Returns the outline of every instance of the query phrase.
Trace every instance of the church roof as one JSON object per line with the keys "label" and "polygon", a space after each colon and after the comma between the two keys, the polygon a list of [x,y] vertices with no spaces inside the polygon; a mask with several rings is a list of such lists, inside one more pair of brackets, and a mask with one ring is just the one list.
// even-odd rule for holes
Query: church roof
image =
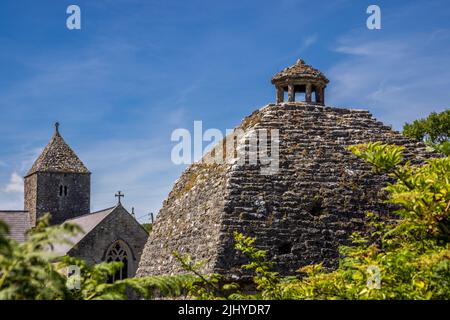
{"label": "church roof", "polygon": [[324,81],[326,83],[330,82],[329,81],[322,72],[305,63],[305,62],[299,58],[295,64],[284,69],[275,75],[274,75],[272,79],[272,83],[289,79],[313,78]]}
{"label": "church roof", "polygon": [[65,142],[58,129],[59,124],[57,122],[55,133],[46,147],[34,163],[30,170],[28,171],[27,176],[31,175],[37,172],[52,172],[75,173],[82,173],[86,174],[90,173],[86,167],[69,145]]}
{"label": "church roof", "polygon": [[64,255],[72,248],[78,243],[88,234],[110,214],[119,206],[116,206],[99,211],[83,215],[73,219],[66,220],[64,223],[76,224],[84,231],[66,239],[70,243],[64,244],[59,244],[55,245],[53,251],[59,254]]}
{"label": "church roof", "polygon": [[14,240],[20,243],[24,242],[26,237],[26,233],[31,227],[29,222],[28,215],[28,211],[0,211],[0,220],[4,222],[8,225],[9,229],[9,237]]}

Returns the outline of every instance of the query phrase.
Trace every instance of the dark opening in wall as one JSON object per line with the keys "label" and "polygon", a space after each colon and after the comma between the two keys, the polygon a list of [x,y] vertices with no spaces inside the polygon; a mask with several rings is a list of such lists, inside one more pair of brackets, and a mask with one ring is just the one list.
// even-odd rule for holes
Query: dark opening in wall
{"label": "dark opening in wall", "polygon": [[59,195],[60,197],[65,196],[65,198],[68,194],[68,187],[66,186],[60,185],[59,190]]}
{"label": "dark opening in wall", "polygon": [[284,242],[286,243],[282,243],[278,248],[278,254],[282,255],[283,254],[290,254],[291,252],[292,247],[292,243],[288,242]]}
{"label": "dark opening in wall", "polygon": [[318,197],[315,197],[312,202],[310,209],[310,213],[313,215],[317,215],[321,214],[323,210],[322,203],[322,199]]}

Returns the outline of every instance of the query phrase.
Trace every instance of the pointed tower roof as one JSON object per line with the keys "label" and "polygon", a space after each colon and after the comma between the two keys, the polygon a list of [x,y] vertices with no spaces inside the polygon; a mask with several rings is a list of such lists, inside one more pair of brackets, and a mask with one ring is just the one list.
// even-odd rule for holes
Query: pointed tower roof
{"label": "pointed tower roof", "polygon": [[55,123],[55,132],[50,141],[41,154],[36,160],[26,176],[29,176],[37,172],[49,172],[72,173],[77,173],[86,174],[90,173],[89,171],[83,163],[62,137],[59,132],[59,123]]}

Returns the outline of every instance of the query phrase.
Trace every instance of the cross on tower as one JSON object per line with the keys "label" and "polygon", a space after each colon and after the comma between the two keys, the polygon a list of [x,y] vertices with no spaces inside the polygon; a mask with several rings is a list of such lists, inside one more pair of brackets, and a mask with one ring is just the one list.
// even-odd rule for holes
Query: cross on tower
{"label": "cross on tower", "polygon": [[118,204],[121,204],[121,198],[125,196],[124,195],[121,191],[119,191],[115,194],[115,198],[116,196],[118,199]]}

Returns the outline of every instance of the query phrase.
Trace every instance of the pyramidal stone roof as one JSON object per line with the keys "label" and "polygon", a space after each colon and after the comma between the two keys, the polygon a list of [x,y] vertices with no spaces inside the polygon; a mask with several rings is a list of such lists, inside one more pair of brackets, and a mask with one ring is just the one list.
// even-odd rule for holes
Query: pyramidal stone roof
{"label": "pyramidal stone roof", "polygon": [[367,111],[320,106],[304,103],[268,104],[246,118],[236,129],[241,129],[246,133],[237,143],[237,149],[245,149],[249,133],[257,129],[277,129],[279,133],[279,170],[273,175],[261,175],[262,164],[241,163],[230,161],[217,164],[202,162],[191,164],[176,182],[158,215],[144,250],[137,273],[137,276],[185,273],[173,256],[173,252],[190,255],[193,260],[206,262],[200,271],[206,273],[218,273],[228,276],[243,276],[240,266],[247,260],[234,249],[233,231],[256,237],[256,246],[269,251],[269,259],[277,263],[279,273],[293,275],[302,266],[323,261],[326,268],[336,266],[339,246],[350,243],[351,232],[366,230],[366,212],[381,213],[394,209],[384,202],[382,188],[392,179],[386,175],[373,173],[369,165],[349,152],[346,146],[374,141],[405,146],[405,158],[419,164],[433,155],[424,144],[408,139],[377,120]]}
{"label": "pyramidal stone roof", "polygon": [[28,172],[26,177],[38,172],[53,172],[74,173],[89,174],[90,172],[72,149],[64,140],[59,131],[59,125],[57,122],[55,125],[56,130],[50,141],[38,158],[36,160]]}
{"label": "pyramidal stone roof", "polygon": [[305,79],[307,78],[321,80],[328,84],[329,81],[323,73],[309,65],[305,64],[304,60],[298,59],[294,65],[287,67],[275,75],[274,75],[272,79],[272,83],[284,80],[293,79]]}

